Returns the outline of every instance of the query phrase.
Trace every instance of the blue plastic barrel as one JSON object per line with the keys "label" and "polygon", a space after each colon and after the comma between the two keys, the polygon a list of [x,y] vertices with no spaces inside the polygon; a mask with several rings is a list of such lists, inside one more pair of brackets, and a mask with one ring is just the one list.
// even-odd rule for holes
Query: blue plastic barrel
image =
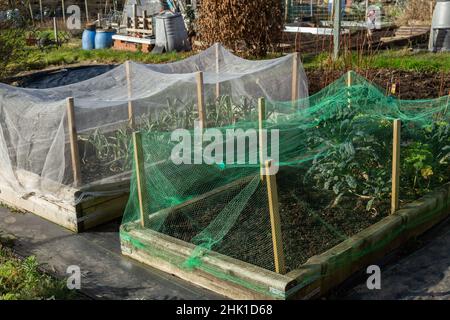
{"label": "blue plastic barrel", "polygon": [[95,48],[95,44],[96,32],[94,28],[94,30],[90,29],[85,29],[82,36],[82,48],[85,50],[91,50]]}
{"label": "blue plastic barrel", "polygon": [[95,48],[97,49],[101,49],[108,48],[112,47],[113,41],[112,37],[116,32],[117,31],[111,29],[109,30],[97,30],[95,37]]}
{"label": "blue plastic barrel", "polygon": [[[343,16],[345,13],[346,3],[347,1],[345,0],[341,0],[341,12]],[[333,1],[330,0],[328,4],[328,12],[331,16],[333,13],[332,11],[333,7]]]}

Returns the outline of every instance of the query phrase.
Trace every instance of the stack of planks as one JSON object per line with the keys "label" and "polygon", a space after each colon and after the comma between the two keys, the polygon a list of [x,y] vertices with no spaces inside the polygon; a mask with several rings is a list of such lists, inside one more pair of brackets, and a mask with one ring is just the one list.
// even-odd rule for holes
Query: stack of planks
{"label": "stack of planks", "polygon": [[402,26],[396,30],[394,35],[390,37],[381,37],[381,43],[385,45],[395,44],[399,44],[401,42],[411,42],[420,40],[424,40],[428,39],[430,30],[430,26]]}

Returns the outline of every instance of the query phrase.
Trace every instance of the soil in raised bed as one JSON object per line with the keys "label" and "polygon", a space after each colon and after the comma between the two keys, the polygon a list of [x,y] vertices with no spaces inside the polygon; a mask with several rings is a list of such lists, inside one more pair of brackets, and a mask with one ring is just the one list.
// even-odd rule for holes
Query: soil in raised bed
{"label": "soil in raised bed", "polygon": [[82,143],[80,140],[79,145],[80,155],[81,161],[80,165],[81,169],[81,177],[84,184],[91,183],[123,173],[128,170],[131,170],[131,163],[125,164],[126,160],[124,159],[115,159],[112,153],[110,152],[107,157],[100,159],[96,156],[95,147],[89,142],[83,141]]}
{"label": "soil in raised bed", "polygon": [[[278,176],[280,213],[282,226],[284,252],[288,271],[297,268],[311,257],[325,251],[382,219],[387,215],[389,208],[389,201],[377,204],[375,209],[366,211],[366,202],[353,198],[343,198],[338,205],[331,205],[335,197],[331,192],[313,190],[309,187],[303,186],[300,174],[290,173]],[[272,240],[265,184],[261,184],[250,200],[241,208],[237,207],[218,223],[219,228],[214,228],[215,233],[206,236],[203,241],[193,243],[206,245],[209,240],[214,240],[215,236],[220,233],[220,228],[230,226],[229,232],[218,242],[211,247],[212,250],[223,254],[274,271]],[[208,226],[227,205],[232,198],[243,189],[233,190],[171,214],[167,218],[161,232],[188,242],[192,242],[193,238]]]}
{"label": "soil in raised bed", "polygon": [[96,157],[92,157],[88,159],[84,159],[81,165],[81,172],[82,180],[84,184],[91,183],[120,174],[124,172],[123,168],[122,168],[117,165],[111,164],[111,162],[107,161],[100,162]]}
{"label": "soil in raised bed", "polygon": [[[364,71],[358,73],[382,88],[387,89],[393,83],[397,83],[396,97],[407,100],[426,99],[432,99],[447,95],[450,90],[450,73],[430,71],[428,72],[423,72],[383,69],[373,69]],[[345,72],[336,70],[308,69],[306,72],[309,83],[309,93],[312,94],[316,93],[330,84],[345,74]],[[386,89],[387,94],[389,93]]]}

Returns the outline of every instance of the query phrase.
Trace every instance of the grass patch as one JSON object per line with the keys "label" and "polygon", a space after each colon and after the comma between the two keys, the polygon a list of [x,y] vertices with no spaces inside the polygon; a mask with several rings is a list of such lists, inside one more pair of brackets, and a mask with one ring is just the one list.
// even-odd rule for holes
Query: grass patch
{"label": "grass patch", "polygon": [[74,292],[67,289],[65,281],[55,279],[49,275],[44,273],[39,269],[39,265],[35,257],[31,256],[22,260],[13,255],[12,251],[4,247],[0,244],[0,300],[31,300],[54,299],[76,299],[78,295]]}
{"label": "grass patch", "polygon": [[8,64],[7,68],[9,75],[23,71],[43,69],[52,66],[59,66],[80,63],[98,63],[107,64],[122,63],[128,60],[144,63],[150,63],[154,64],[172,62],[184,59],[193,54],[189,52],[178,53],[174,52],[159,54],[136,52],[118,51],[110,49],[90,50],[82,50],[80,40],[75,40],[59,48],[54,47],[41,50],[36,47],[26,47],[23,54],[20,58]]}
{"label": "grass patch", "polygon": [[434,53],[424,51],[416,52],[406,49],[399,49],[397,50],[390,50],[380,51],[374,54],[360,55],[354,52],[350,54],[343,56],[335,62],[332,61],[330,54],[326,53],[322,53],[318,55],[311,55],[304,57],[304,66],[308,69],[322,68],[331,69],[352,69],[356,70],[359,69],[363,70],[370,69],[388,69],[408,71],[427,72],[431,71],[438,72],[450,72],[450,52]]}
{"label": "grass patch", "polygon": [[[117,51],[112,49],[90,50],[81,50],[81,39],[74,39],[60,47],[51,47],[41,50],[36,47],[28,47],[24,45],[19,54],[5,66],[6,74],[11,75],[23,71],[38,70],[53,66],[59,66],[82,63],[120,64],[128,60],[144,63],[150,63],[155,64],[172,62],[184,59],[194,54],[193,52],[181,53],[174,52],[161,54],[156,54],[137,52]],[[352,52],[341,57],[337,62],[333,62],[329,53],[325,52],[319,54],[302,56],[305,69],[313,69],[317,68],[335,70],[345,70],[388,69],[423,72],[428,71],[443,72],[450,72],[450,53],[432,53],[425,51],[417,52],[406,49],[394,49],[380,51],[375,53],[362,55],[357,52]],[[281,53],[269,53],[266,59],[279,57]],[[24,36],[20,43],[25,43]],[[3,35],[8,39],[9,35]]]}

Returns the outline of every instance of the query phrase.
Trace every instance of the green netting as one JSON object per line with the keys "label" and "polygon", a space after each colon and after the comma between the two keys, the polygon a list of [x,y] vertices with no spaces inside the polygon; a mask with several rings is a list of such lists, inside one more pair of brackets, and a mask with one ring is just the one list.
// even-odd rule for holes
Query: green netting
{"label": "green netting", "polygon": [[[400,206],[416,199],[450,180],[449,160],[450,150],[449,97],[432,100],[404,101],[385,95],[384,91],[352,72],[311,97],[293,102],[281,102],[266,101],[264,128],[267,132],[267,159],[272,158],[279,167],[276,176],[284,253],[287,271],[297,268],[312,256],[323,252],[387,216],[390,212],[393,124],[394,119],[401,119]],[[257,97],[248,97],[249,111],[244,114],[236,108],[229,109],[228,124],[203,132],[203,141],[195,145],[193,137],[191,150],[184,149],[185,164],[174,164],[173,153],[179,154],[180,140],[173,139],[173,131],[142,131],[143,169],[141,173],[144,183],[143,188],[144,210],[148,217],[147,228],[193,244],[197,247],[189,259],[168,261],[182,268],[202,268],[202,261],[212,251],[220,253],[274,271],[274,261],[267,186],[267,178],[261,179],[261,160],[259,155]],[[123,222],[124,226],[139,228],[140,215],[135,168],[131,181],[131,192]],[[243,146],[232,134],[236,130],[248,133]],[[207,110],[209,130],[216,116],[221,114],[216,110]],[[185,127],[185,133],[196,134],[198,130]],[[274,141],[278,141],[279,157],[273,157],[277,147]],[[202,164],[193,163],[204,155]],[[240,112],[239,117],[234,117],[232,112]],[[256,162],[251,160],[256,149]],[[241,154],[246,155],[245,159],[238,159]]]}

